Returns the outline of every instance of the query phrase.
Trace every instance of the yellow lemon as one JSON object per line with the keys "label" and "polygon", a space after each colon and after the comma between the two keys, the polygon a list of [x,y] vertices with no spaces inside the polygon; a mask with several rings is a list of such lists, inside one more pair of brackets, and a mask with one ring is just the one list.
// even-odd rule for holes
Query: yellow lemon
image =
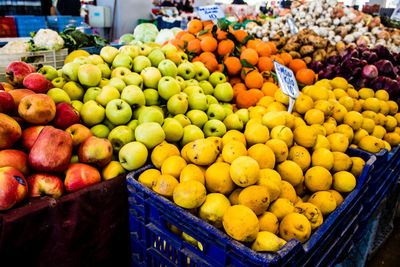
{"label": "yellow lemon", "polygon": [[151,189],[152,187],[155,183],[157,179],[161,174],[161,173],[159,170],[155,169],[148,169],[141,174],[139,175],[138,182],[142,184]]}
{"label": "yellow lemon", "polygon": [[285,198],[289,200],[293,203],[296,201],[296,192],[294,188],[289,182],[282,180],[280,183],[281,192],[279,196],[279,198]]}
{"label": "yellow lemon", "polygon": [[305,114],[304,118],[308,125],[317,124],[322,124],[324,121],[324,114],[321,110],[317,109],[309,109]]}
{"label": "yellow lemon", "polygon": [[377,90],[375,93],[375,97],[378,99],[386,101],[390,100],[389,99],[389,93],[388,95],[387,91],[383,90]]}
{"label": "yellow lemon", "polygon": [[187,209],[192,209],[200,207],[206,199],[206,189],[203,184],[195,180],[190,180],[183,182],[179,183],[174,189],[173,194],[173,200],[177,205]]}
{"label": "yellow lemon", "polygon": [[339,100],[341,97],[348,96],[347,92],[343,89],[339,88],[335,88],[333,91],[333,92],[335,96],[335,98]]}
{"label": "yellow lemon", "polygon": [[156,180],[153,184],[152,189],[157,193],[163,196],[168,197],[172,197],[175,188],[179,183],[177,179],[173,176],[166,174],[161,174],[163,175],[158,176]]}
{"label": "yellow lemon", "polygon": [[398,104],[395,102],[391,100],[386,102],[388,103],[386,104],[388,104],[390,109],[390,113],[391,115],[395,115],[398,111]]}
{"label": "yellow lemon", "polygon": [[313,85],[308,89],[306,94],[312,98],[314,100],[312,101],[323,100],[328,100],[329,96],[329,91],[325,88],[321,86],[315,85]]}
{"label": "yellow lemon", "polygon": [[232,180],[230,174],[230,164],[223,162],[217,162],[208,167],[206,171],[205,176],[206,187],[209,192],[216,193],[221,193],[226,195],[231,193],[235,187],[235,185]]}
{"label": "yellow lemon", "polygon": [[319,100],[314,103],[314,109],[316,109],[322,111],[324,114],[324,116],[328,116],[332,115],[334,107],[333,103],[330,102],[325,100]]}
{"label": "yellow lemon", "polygon": [[294,131],[294,139],[297,144],[307,148],[310,148],[314,146],[317,138],[317,133],[315,129],[310,126],[298,126]]}
{"label": "yellow lemon", "polygon": [[259,231],[259,222],[257,217],[253,211],[249,208],[245,206],[241,205],[235,205],[227,208],[223,216],[223,227],[227,234],[236,240],[244,242],[251,242],[255,240]]}
{"label": "yellow lemon", "polygon": [[260,231],[267,231],[271,233],[277,234],[279,229],[279,221],[275,214],[272,213],[267,211],[258,217],[260,226]]}
{"label": "yellow lemon", "polygon": [[274,139],[279,139],[285,142],[289,148],[293,143],[293,133],[290,128],[282,125],[281,125],[273,128],[271,132],[271,138]]}
{"label": "yellow lemon", "polygon": [[176,178],[179,178],[180,175],[182,170],[186,167],[187,163],[186,162],[182,157],[178,156],[171,156],[165,160],[161,166],[161,173],[164,175],[170,175]]}
{"label": "yellow lemon", "polygon": [[330,188],[332,184],[332,176],[330,172],[326,169],[320,166],[316,166],[311,168],[306,172],[305,177],[305,184],[308,189],[312,192],[331,189]]}
{"label": "yellow lemon", "polygon": [[323,148],[330,149],[330,144],[326,136],[322,135],[318,135],[317,138],[317,140],[313,148],[314,151],[319,148]]}
{"label": "yellow lemon", "polygon": [[336,125],[334,123],[330,122],[325,122],[323,125],[325,129],[326,135],[329,135],[335,132],[336,128]]}
{"label": "yellow lemon", "polygon": [[338,126],[337,125],[335,132],[339,133],[343,133],[348,138],[349,142],[350,143],[351,143],[354,137],[354,133],[353,128],[346,124],[342,124]]}
{"label": "yellow lemon", "polygon": [[189,158],[188,157],[187,153],[189,149],[193,144],[194,143],[193,141],[188,143],[182,147],[181,152],[180,154],[183,159],[185,159],[186,162],[189,163],[191,162]]}
{"label": "yellow lemon", "polygon": [[365,100],[366,99],[374,97],[375,94],[373,90],[369,88],[363,88],[358,91],[359,92],[359,96],[360,98]]}
{"label": "yellow lemon", "polygon": [[311,156],[312,162],[312,166],[319,166],[323,167],[328,170],[332,169],[334,164],[334,158],[333,154],[329,149],[323,148],[317,148],[312,154],[312,158]]}
{"label": "yellow lemon", "polygon": [[154,166],[160,170],[161,166],[165,159],[172,156],[179,156],[180,154],[179,150],[175,145],[168,143],[164,140],[163,142],[156,146],[153,150],[151,154],[151,160]]}
{"label": "yellow lemon", "polygon": [[353,144],[354,144],[358,145],[359,141],[365,136],[368,136],[368,132],[367,131],[363,129],[360,129],[355,132],[353,140]]}
{"label": "yellow lemon", "polygon": [[336,152],[332,152],[334,157],[334,162],[333,169],[331,169],[335,172],[344,171],[346,171],[350,169],[352,165],[352,161],[350,157],[344,153],[335,151]]}
{"label": "yellow lemon", "polygon": [[279,102],[274,102],[269,105],[268,104],[267,111],[267,112],[276,111],[286,111],[287,109],[285,105]]}
{"label": "yellow lemon", "polygon": [[228,163],[232,163],[233,160],[241,156],[245,156],[247,155],[247,151],[245,145],[242,143],[238,141],[232,141],[223,146],[222,155],[224,161]]}
{"label": "yellow lemon", "polygon": [[275,155],[273,150],[268,146],[264,144],[255,144],[249,148],[247,152],[249,156],[257,161],[259,165],[260,169],[273,168],[274,168],[275,164]]}
{"label": "yellow lemon", "polygon": [[373,111],[377,113],[380,111],[380,103],[378,99],[373,97],[372,97],[365,99],[365,101],[363,103],[363,109],[365,110],[369,110]]}
{"label": "yellow lemon", "polygon": [[231,141],[238,141],[242,143],[246,146],[247,145],[246,140],[246,139],[243,133],[237,130],[230,130],[225,133],[225,134],[222,138],[222,144],[223,146]]}
{"label": "yellow lemon", "polygon": [[339,206],[343,201],[344,200],[342,195],[338,192],[335,190],[331,190],[333,189],[327,191],[330,192],[334,198],[336,202],[336,206]]}
{"label": "yellow lemon", "polygon": [[384,141],[385,141],[391,146],[395,146],[399,145],[400,141],[400,135],[398,133],[392,132],[390,133],[386,133],[384,136]]}
{"label": "yellow lemon", "polygon": [[217,144],[211,139],[198,139],[194,141],[193,142],[193,143],[189,148],[187,151],[187,156],[189,160],[193,163],[197,165],[204,165],[204,166],[212,164],[216,159],[219,153],[219,149],[218,144]]}
{"label": "yellow lemon", "polygon": [[317,135],[321,135],[326,136],[326,131],[323,125],[319,124],[311,124],[313,125],[309,125],[316,130],[317,134]]}
{"label": "yellow lemon", "polygon": [[243,205],[248,207],[257,215],[264,213],[267,209],[270,203],[270,196],[267,188],[263,186],[259,185],[253,185],[243,189],[240,193],[238,197],[239,205]]}
{"label": "yellow lemon", "polygon": [[361,128],[363,121],[363,117],[359,112],[353,111],[351,111],[345,114],[344,118],[343,122],[353,128],[353,130],[357,130]]}
{"label": "yellow lemon", "polygon": [[360,139],[358,146],[361,147],[359,148],[368,152],[373,153],[377,153],[382,149],[384,148],[384,143],[383,145],[382,140],[379,139],[374,136],[366,136]]}
{"label": "yellow lemon", "polygon": [[387,118],[385,119],[387,119],[385,123],[385,127],[388,132],[390,132],[394,131],[394,130],[397,126],[397,119],[394,117],[389,115],[385,117]]}
{"label": "yellow lemon", "polygon": [[279,139],[270,139],[272,140],[268,140],[266,144],[269,148],[271,148],[275,155],[276,162],[282,162],[286,160],[288,156],[288,148],[285,142]]}
{"label": "yellow lemon", "polygon": [[285,125],[286,123],[286,118],[285,114],[279,111],[273,111],[265,114],[262,118],[262,124],[268,127],[270,130],[275,127],[281,125]]}
{"label": "yellow lemon", "polygon": [[348,88],[347,90],[347,94],[354,99],[358,99],[359,97],[359,95],[358,91],[353,88]]}
{"label": "yellow lemon", "polygon": [[379,100],[380,104],[380,113],[381,113],[386,116],[387,115],[389,114],[390,110],[390,108],[387,102],[388,101]]}
{"label": "yellow lemon", "polygon": [[347,111],[352,111],[354,106],[354,102],[352,98],[348,96],[343,96],[338,99],[339,103],[345,107]]}
{"label": "yellow lemon", "polygon": [[75,50],[68,54],[64,61],[64,65],[68,63],[73,62],[75,58],[80,57],[89,57],[90,55],[87,51],[81,50]]}
{"label": "yellow lemon", "polygon": [[282,179],[289,182],[292,186],[296,186],[301,183],[304,179],[303,172],[299,165],[293,161],[289,160],[286,160],[278,165],[277,167],[277,171],[278,171]]}
{"label": "yellow lemon", "polygon": [[319,191],[312,194],[308,200],[308,202],[309,202],[313,204],[319,208],[323,215],[327,215],[336,209],[336,201],[332,194],[328,191]]}
{"label": "yellow lemon", "polygon": [[254,251],[261,252],[274,252],[279,250],[286,242],[274,234],[270,232],[266,231],[260,231],[257,235],[257,236],[251,247]]}
{"label": "yellow lemon", "polygon": [[252,185],[256,183],[259,177],[259,166],[257,162],[257,161],[250,157],[246,156],[243,156],[236,158],[232,163],[230,167],[230,174],[231,178],[235,184],[241,187],[246,187],[250,185]]}
{"label": "yellow lemon", "polygon": [[292,202],[290,200],[283,198],[278,198],[278,199],[271,203],[270,208],[269,206],[269,211],[275,215],[278,219],[280,221],[288,214],[293,212],[294,211],[294,207]]}
{"label": "yellow lemon", "polygon": [[257,103],[256,105],[258,106],[262,106],[266,108],[272,103],[275,101],[274,97],[270,96],[263,96]]}
{"label": "yellow lemon", "polygon": [[263,118],[263,116],[267,113],[267,109],[265,107],[261,106],[255,106],[253,107],[249,107],[249,117],[250,119],[255,118]]}
{"label": "yellow lemon", "polygon": [[353,111],[362,112],[363,108],[362,109],[362,104],[359,100],[353,99],[354,105],[353,104],[353,109],[352,109]]}
{"label": "yellow lemon", "polygon": [[376,125],[374,128],[373,133],[372,131],[372,136],[374,136],[379,139],[382,139],[386,133],[386,129],[384,127],[380,125]]}
{"label": "yellow lemon", "polygon": [[292,114],[286,111],[281,111],[281,113],[285,115],[286,123],[285,125],[291,129],[294,129],[295,123],[295,116]]}
{"label": "yellow lemon", "polygon": [[225,212],[231,205],[230,202],[226,196],[220,193],[211,193],[206,196],[206,198],[204,202],[199,209],[199,217],[217,228],[221,228],[222,226],[222,219]]}
{"label": "yellow lemon", "polygon": [[300,114],[304,114],[309,110],[313,108],[314,104],[314,103],[311,97],[307,95],[303,94],[297,98],[294,106],[294,110]]}
{"label": "yellow lemon", "polygon": [[191,180],[195,180],[203,184],[204,186],[205,182],[204,171],[198,166],[193,164],[189,164],[183,168],[180,174],[179,180],[181,183],[187,181]]}
{"label": "yellow lemon", "polygon": [[229,198],[228,198],[232,206],[233,205],[238,205],[239,203],[238,201],[238,197],[240,193],[243,189],[244,188],[236,188],[229,196]]}
{"label": "yellow lemon", "polygon": [[308,151],[308,150],[301,146],[294,146],[290,148],[288,156],[288,159],[293,161],[299,165],[303,172],[307,170],[310,165],[311,161],[311,157],[309,152]]}
{"label": "yellow lemon", "polygon": [[356,179],[352,173],[345,171],[341,171],[336,173],[333,175],[333,187],[336,191],[344,193],[346,193],[350,192],[355,188],[356,184]]}
{"label": "yellow lemon", "polygon": [[285,105],[288,105],[289,103],[289,96],[283,93],[281,89],[279,89],[275,92],[274,97],[276,101]]}
{"label": "yellow lemon", "polygon": [[335,151],[344,152],[346,151],[349,145],[349,143],[348,139],[345,134],[339,133],[334,133],[332,134],[327,136],[328,139],[330,143],[331,149],[331,151]]}
{"label": "yellow lemon", "polygon": [[332,116],[338,123],[340,123],[342,122],[344,118],[347,113],[347,111],[346,107],[339,103],[336,103],[335,102],[333,111]]}
{"label": "yellow lemon", "polygon": [[367,118],[363,118],[363,119],[362,123],[361,128],[367,131],[368,134],[371,134],[373,132],[375,125],[375,121],[373,119]]}
{"label": "yellow lemon", "polygon": [[354,176],[358,178],[360,176],[365,165],[365,161],[362,158],[358,157],[351,157],[352,162],[352,166],[350,171]]}
{"label": "yellow lemon", "polygon": [[341,77],[336,77],[330,81],[330,83],[333,88],[337,88],[346,89],[348,87],[348,83],[347,80]]}
{"label": "yellow lemon", "polygon": [[306,126],[306,124],[304,120],[300,117],[296,117],[295,116],[294,121],[293,129],[295,129],[300,126]]}
{"label": "yellow lemon", "polygon": [[260,171],[260,175],[259,179],[256,184],[264,186],[268,189],[270,196],[270,201],[272,201],[276,200],[279,196],[281,192],[281,182],[280,184],[281,178],[279,174],[279,173],[274,170],[270,169],[261,169]]}
{"label": "yellow lemon", "polygon": [[318,207],[311,203],[300,203],[295,205],[294,213],[298,213],[304,215],[309,221],[311,225],[311,229],[313,230],[319,227],[323,222],[323,216],[321,212]]}
{"label": "yellow lemon", "polygon": [[384,126],[386,124],[387,120],[386,116],[381,113],[378,113],[377,116],[377,124]]}
{"label": "yellow lemon", "polygon": [[267,127],[261,124],[257,123],[250,124],[252,125],[247,124],[245,130],[244,134],[248,145],[250,146],[259,143],[266,143],[269,138],[269,131]]}
{"label": "yellow lemon", "polygon": [[302,243],[306,242],[309,238],[311,234],[311,225],[308,219],[304,215],[297,213],[290,213],[283,218],[280,224],[280,233],[281,237],[287,241],[288,241],[293,238],[297,239],[298,240]]}

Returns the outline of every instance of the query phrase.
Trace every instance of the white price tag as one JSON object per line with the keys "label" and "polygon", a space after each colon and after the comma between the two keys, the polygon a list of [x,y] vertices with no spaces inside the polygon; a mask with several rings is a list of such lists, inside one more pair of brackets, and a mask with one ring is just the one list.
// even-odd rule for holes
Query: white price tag
{"label": "white price tag", "polygon": [[225,17],[225,15],[221,7],[217,5],[211,5],[207,6],[202,6],[196,7],[196,10],[200,18],[200,20],[205,21],[206,21],[210,20],[215,21],[218,19],[226,18]]}
{"label": "white price tag", "polygon": [[288,110],[291,114],[295,101],[300,95],[296,79],[294,74],[293,71],[281,64],[275,61],[273,61],[274,63],[275,71],[277,75],[279,84],[282,91],[282,92],[290,97],[289,105]]}
{"label": "white price tag", "polygon": [[400,1],[392,14],[391,19],[394,20],[400,21]]}

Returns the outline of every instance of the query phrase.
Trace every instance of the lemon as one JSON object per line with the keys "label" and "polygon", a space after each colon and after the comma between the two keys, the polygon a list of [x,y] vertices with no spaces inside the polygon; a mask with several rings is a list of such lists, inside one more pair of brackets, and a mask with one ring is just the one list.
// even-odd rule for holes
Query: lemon
{"label": "lemon", "polygon": [[345,171],[341,171],[336,173],[333,175],[333,187],[336,191],[344,193],[346,193],[350,192],[355,188],[356,184],[356,179],[352,173]]}
{"label": "lemon", "polygon": [[294,139],[297,144],[307,148],[310,148],[314,146],[317,138],[317,133],[315,129],[310,126],[298,126],[294,131]]}
{"label": "lemon", "polygon": [[344,152],[346,151],[349,145],[349,143],[348,139],[345,134],[339,133],[334,133],[332,134],[327,136],[328,139],[330,143],[331,149],[331,151],[335,151]]}
{"label": "lemon", "polygon": [[372,136],[374,136],[379,139],[382,139],[386,133],[386,129],[384,127],[380,125],[376,125],[374,128],[373,133],[372,131]]}
{"label": "lemon", "polygon": [[306,95],[310,96],[313,100],[313,101],[322,100],[328,100],[329,96],[329,90],[321,86],[317,85],[311,85],[307,91]]}
{"label": "lemon", "polygon": [[245,145],[242,143],[238,141],[232,141],[223,146],[222,155],[224,161],[228,163],[232,163],[233,160],[241,156],[245,156],[247,155],[247,151]]}
{"label": "lemon", "polygon": [[279,102],[274,102],[269,105],[268,104],[267,111],[267,112],[276,111],[286,111],[287,109],[285,105]]}
{"label": "lemon", "polygon": [[306,242],[309,238],[311,234],[311,225],[307,218],[303,215],[298,213],[290,213],[283,218],[280,224],[280,234],[283,239],[287,241],[288,241],[293,238],[297,239],[298,240],[302,243]]}
{"label": "lemon", "polygon": [[355,132],[353,140],[353,144],[354,144],[358,145],[359,141],[365,136],[368,136],[368,132],[367,131],[363,129],[360,129]]}
{"label": "lemon", "polygon": [[[293,161],[299,165],[303,172],[307,170],[310,165],[311,161],[311,157],[309,152],[308,151],[308,150],[301,146],[294,146],[290,148],[288,156],[288,159]],[[318,143],[318,139],[317,137],[317,141]]]}
{"label": "lemon", "polygon": [[186,162],[182,157],[178,156],[171,156],[165,160],[161,166],[161,173],[164,174],[170,175],[176,178],[179,178],[180,174],[184,167],[186,167],[187,163]]}
{"label": "lemon", "polygon": [[206,187],[209,192],[216,193],[221,193],[225,195],[229,194],[234,190],[235,186],[230,176],[230,164],[223,162],[217,162],[208,167],[205,173],[205,179]]}
{"label": "lemon", "polygon": [[369,110],[373,111],[377,113],[380,111],[380,103],[378,99],[373,97],[372,97],[365,99],[365,101],[363,103],[363,109],[365,110]]}
{"label": "lemon", "polygon": [[338,126],[337,125],[335,132],[339,133],[343,133],[348,138],[349,142],[350,143],[351,143],[354,137],[354,133],[353,128],[346,124],[342,124]]}
{"label": "lemon", "polygon": [[300,203],[295,205],[294,213],[298,213],[303,215],[307,218],[311,225],[311,229],[313,230],[319,227],[323,222],[323,216],[321,212],[318,207],[311,203]]}
{"label": "lemon", "polygon": [[388,150],[389,151],[391,151],[391,145],[385,140],[383,140],[384,146],[384,148]]}
{"label": "lemon", "polygon": [[354,106],[354,102],[352,98],[348,96],[343,96],[338,99],[339,103],[345,107],[347,111],[352,111]]}
{"label": "lemon", "polygon": [[198,241],[191,236],[187,234],[184,232],[182,232],[182,239],[186,241],[194,246],[196,246],[197,247],[199,243]]}
{"label": "lemon", "polygon": [[223,225],[224,229],[228,235],[235,239],[239,241],[246,242],[251,242],[255,240],[259,231],[259,222],[257,217],[253,211],[249,208],[245,206],[241,205],[233,205],[235,206],[228,207],[223,216]]}
{"label": "lemon", "polygon": [[259,233],[258,231],[256,238],[251,247],[254,251],[261,252],[274,252],[279,250],[286,242],[287,241],[281,241],[283,240],[271,232],[265,231],[260,231]]}
{"label": "lemon", "polygon": [[384,126],[386,124],[387,120],[386,116],[381,113],[378,113],[377,116],[377,124]]}
{"label": "lemon", "polygon": [[260,231],[267,231],[274,234],[277,234],[279,229],[279,221],[275,214],[272,213],[267,211],[258,217],[259,221],[260,229]]}
{"label": "lemon", "polygon": [[153,150],[151,154],[151,160],[153,164],[156,168],[160,169],[162,164],[168,157],[175,156],[179,156],[180,154],[179,150],[175,145],[168,143],[164,140],[163,142],[156,146]]}
{"label": "lemon", "polygon": [[153,185],[156,181],[159,175],[160,177],[161,173],[159,170],[155,169],[148,169],[141,174],[139,175],[138,182],[151,189]]}
{"label": "lemon", "polygon": [[247,152],[249,157],[250,157],[254,159],[258,162],[260,169],[273,168],[274,168],[275,164],[275,155],[273,150],[268,146],[264,144],[255,144],[249,148]]}
{"label": "lemon", "polygon": [[332,116],[338,123],[340,123],[342,122],[344,118],[347,113],[347,111],[346,107],[339,103],[336,103],[335,102],[333,111]]}
{"label": "lemon", "polygon": [[360,139],[358,146],[360,147],[360,148],[368,152],[373,153],[378,153],[383,147],[384,149],[384,145],[380,139],[379,139],[374,136],[366,136]]}
{"label": "lemon", "polygon": [[295,187],[294,186],[295,191],[298,196],[297,196],[295,204],[300,199],[299,196],[302,196],[306,194],[307,192],[307,187],[306,187],[304,182],[301,183]]}
{"label": "lemon", "polygon": [[380,104],[380,113],[382,113],[384,115],[388,115],[390,111],[390,108],[388,103],[386,102],[388,101],[379,100]]}
{"label": "lemon", "polygon": [[321,135],[326,136],[326,131],[323,125],[321,124],[311,124],[313,125],[309,125],[313,128],[314,128],[317,134],[317,135]]}
{"label": "lemon", "polygon": [[358,99],[359,97],[359,95],[358,91],[353,88],[348,88],[347,90],[347,94],[354,99]]}
{"label": "lemon", "polygon": [[222,144],[223,146],[230,142],[231,141],[237,141],[241,142],[245,146],[247,145],[246,140],[246,139],[243,133],[237,130],[230,130],[226,132],[222,138]]}
{"label": "lemon", "polygon": [[293,142],[293,134],[290,128],[289,128],[285,126],[281,125],[273,128],[271,132],[271,138],[274,139],[279,139],[283,141],[287,144],[288,147],[292,146]]}
{"label": "lemon", "polygon": [[353,111],[362,112],[363,108],[362,109],[362,104],[360,100],[353,99],[354,105],[353,104],[353,109],[352,109]]}
{"label": "lemon", "polygon": [[389,99],[389,93],[388,95],[387,91],[383,90],[377,90],[375,93],[375,97],[378,99],[386,101],[390,100]]}
{"label": "lemon", "polygon": [[277,171],[278,171],[282,179],[288,181],[292,186],[296,186],[301,183],[304,179],[303,172],[301,168],[298,164],[293,161],[289,160],[286,160],[278,165],[277,167]]}
{"label": "lemon", "polygon": [[231,178],[235,184],[242,187],[246,187],[250,185],[252,185],[256,183],[259,177],[259,166],[257,162],[257,161],[250,157],[246,156],[243,156],[236,158],[232,163],[230,167],[230,174]]}
{"label": "lemon", "polygon": [[270,139],[272,140],[268,140],[266,144],[269,148],[271,148],[275,155],[276,162],[282,162],[286,160],[288,156],[288,148],[285,142],[279,139]]}
{"label": "lemon", "polygon": [[363,110],[362,115],[364,118],[368,118],[373,120],[375,124],[378,122],[378,118],[376,113],[372,111],[364,111]]}
{"label": "lemon", "polygon": [[207,141],[211,141],[216,147],[217,151],[220,152],[222,151],[223,144],[222,139],[223,138],[215,136],[211,136],[206,138]]}
{"label": "lemon", "polygon": [[332,117],[330,117],[326,119],[327,124],[328,123],[330,123],[334,124],[335,128],[337,125],[337,121]]}
{"label": "lemon", "polygon": [[194,143],[193,141],[188,143],[182,147],[181,152],[180,154],[183,159],[185,159],[186,162],[189,163],[191,162],[189,158],[188,157],[187,153],[189,149],[193,144]]}
{"label": "lemon", "polygon": [[400,135],[398,133],[392,132],[390,133],[386,133],[384,137],[384,140],[391,146],[395,146],[399,145],[400,141]]}
{"label": "lemon", "polygon": [[293,129],[295,129],[300,126],[306,126],[306,124],[304,120],[300,117],[295,117],[294,120],[294,124]]}
{"label": "lemon", "polygon": [[391,100],[389,101],[387,101],[388,106],[389,104],[390,112],[388,112],[392,115],[395,115],[398,111],[398,107],[397,103]]}
{"label": "lemon", "polygon": [[199,217],[217,228],[221,228],[222,226],[222,219],[225,212],[231,205],[230,202],[227,197],[222,194],[218,193],[211,193],[206,196],[206,198],[204,202],[199,209]]}
{"label": "lemon", "polygon": [[305,114],[304,118],[308,125],[317,124],[322,124],[324,121],[324,114],[321,110],[317,109],[309,109]]}
{"label": "lemon", "polygon": [[175,188],[179,183],[177,179],[173,176],[167,174],[163,174],[159,176],[158,176],[156,180],[153,184],[152,189],[157,193],[163,196],[167,197],[171,197],[173,196],[173,192]]}
{"label": "lemon", "polygon": [[325,129],[326,135],[329,135],[335,132],[336,128],[336,125],[334,123],[330,122],[325,122],[323,125],[323,126]]}
{"label": "lemon", "polygon": [[266,143],[269,138],[269,131],[267,127],[261,124],[257,123],[252,123],[254,124],[247,124],[245,130],[244,134],[248,145],[250,146],[259,143]]}
{"label": "lemon", "polygon": [[373,90],[368,88],[363,88],[359,90],[359,96],[360,98],[365,100],[366,99],[374,97],[375,94]]}
{"label": "lemon", "polygon": [[283,93],[281,89],[279,89],[275,92],[274,97],[276,101],[285,105],[288,105],[289,103],[289,96]]}
{"label": "lemon", "polygon": [[359,112],[353,111],[351,111],[345,114],[344,118],[343,122],[353,128],[353,130],[357,130],[361,128],[363,121],[363,117]]}
{"label": "lemon", "polygon": [[289,200],[293,203],[296,201],[296,192],[294,188],[289,182],[283,180],[280,182],[280,186],[281,192],[279,196],[279,198],[285,198]]}
{"label": "lemon", "polygon": [[389,132],[395,131],[394,130],[397,126],[397,119],[394,117],[389,115],[387,116],[386,116],[385,129]]}
{"label": "lemon", "polygon": [[314,109],[316,109],[322,111],[324,114],[324,116],[328,116],[332,115],[334,107],[333,103],[330,102],[325,100],[319,100],[314,103]]}
{"label": "lemon", "polygon": [[188,181],[191,180],[195,180],[203,184],[204,186],[205,182],[204,171],[198,166],[193,164],[189,164],[183,168],[180,174],[179,181],[182,182]]}
{"label": "lemon", "polygon": [[280,196],[281,190],[281,182],[280,184],[281,178],[279,174],[279,173],[274,170],[270,169],[261,169],[260,172],[260,176],[258,182],[257,180],[257,185],[261,185],[267,188],[269,192],[270,196],[270,201],[274,201],[275,200]]}
{"label": "lemon", "polygon": [[316,166],[311,168],[306,172],[305,177],[305,184],[308,189],[312,192],[331,189],[330,188],[332,184],[332,176],[330,172],[326,169],[320,166]]}
{"label": "lemon", "polygon": [[336,206],[339,206],[343,201],[344,200],[342,195],[338,192],[335,190],[331,190],[333,189],[327,191],[330,192],[334,198],[336,202]]}
{"label": "lemon", "polygon": [[233,205],[238,205],[239,203],[238,201],[238,197],[240,193],[243,189],[244,188],[236,188],[229,196],[229,198],[228,198],[232,206]]}
{"label": "lemon", "polygon": [[286,117],[284,113],[279,111],[273,111],[265,114],[262,118],[262,124],[268,127],[270,130],[275,127],[281,125],[285,125],[286,123]]}
{"label": "lemon", "polygon": [[358,178],[360,176],[365,165],[365,161],[362,158],[358,157],[351,157],[352,162],[352,166],[350,171],[354,176]]}
{"label": "lemon", "polygon": [[308,202],[309,202],[313,204],[319,208],[323,215],[326,215],[330,213],[336,209],[336,201],[332,194],[328,191],[319,191],[312,194],[308,200]]}
{"label": "lemon", "polygon": [[323,167],[328,170],[332,169],[334,164],[334,158],[333,153],[329,150],[325,148],[318,148],[313,152],[311,157],[312,161],[312,166],[319,166]]}
{"label": "lemon", "polygon": [[269,211],[275,215],[278,219],[280,221],[288,214],[293,212],[294,211],[294,207],[292,202],[290,200],[283,198],[278,198],[278,199],[271,203],[270,208],[269,206]]}
{"label": "lemon", "polygon": [[297,98],[294,106],[294,110],[299,113],[301,114],[305,114],[308,110],[312,109],[314,105],[313,99],[310,96],[303,94]]}
{"label": "lemon", "polygon": [[339,88],[335,88],[332,92],[334,93],[336,99],[340,99],[342,97],[348,96],[347,92],[343,89]]}
{"label": "lemon", "polygon": [[350,157],[344,153],[340,152],[332,152],[334,157],[334,162],[333,169],[331,169],[335,172],[344,171],[346,171],[350,169],[352,165],[352,161]]}
{"label": "lemon", "polygon": [[238,198],[239,205],[243,205],[248,207],[257,215],[264,213],[267,209],[270,203],[270,196],[267,188],[263,186],[259,185],[254,185],[247,187],[242,190],[239,195]]}
{"label": "lemon", "polygon": [[295,116],[292,114],[286,111],[281,111],[281,113],[283,113],[285,115],[286,123],[285,125],[291,129],[294,129],[295,123]]}
{"label": "lemon", "polygon": [[274,97],[270,96],[263,96],[257,103],[256,105],[258,106],[262,106],[266,108],[272,103],[275,101]]}
{"label": "lemon", "polygon": [[256,106],[252,107],[249,107],[249,117],[250,119],[254,118],[258,118],[262,119],[263,116],[267,113],[267,109],[265,107],[261,106]]}
{"label": "lemon", "polygon": [[375,121],[373,119],[367,118],[363,118],[363,119],[362,123],[361,128],[367,131],[368,134],[371,134],[373,132],[375,125]]}
{"label": "lemon", "polygon": [[326,136],[320,135],[318,135],[317,138],[317,140],[313,148],[314,151],[319,148],[323,148],[330,149],[330,145],[329,141]]}
{"label": "lemon", "polygon": [[173,194],[173,200],[177,205],[187,209],[192,209],[200,207],[206,198],[206,189],[203,184],[195,180],[190,180],[183,182],[179,183],[174,189]]}
{"label": "lemon", "polygon": [[75,50],[68,54],[64,61],[64,65],[68,63],[73,62],[75,58],[80,57],[89,57],[90,55],[87,51],[81,50]]}
{"label": "lemon", "polygon": [[198,139],[192,142],[194,143],[188,148],[187,152],[187,156],[190,161],[191,162],[197,165],[209,165],[213,163],[216,159],[219,153],[219,147],[217,143],[216,143],[211,139]]}
{"label": "lemon", "polygon": [[348,83],[347,80],[341,77],[337,77],[333,78],[330,82],[330,83],[333,88],[337,88],[346,89],[348,87]]}

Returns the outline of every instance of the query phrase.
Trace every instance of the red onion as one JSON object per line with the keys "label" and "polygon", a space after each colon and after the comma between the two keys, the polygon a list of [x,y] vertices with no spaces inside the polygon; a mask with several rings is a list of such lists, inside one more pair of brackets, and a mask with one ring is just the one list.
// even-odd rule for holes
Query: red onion
{"label": "red onion", "polygon": [[373,79],[378,76],[378,70],[376,66],[372,65],[365,65],[362,70],[362,75],[364,78]]}

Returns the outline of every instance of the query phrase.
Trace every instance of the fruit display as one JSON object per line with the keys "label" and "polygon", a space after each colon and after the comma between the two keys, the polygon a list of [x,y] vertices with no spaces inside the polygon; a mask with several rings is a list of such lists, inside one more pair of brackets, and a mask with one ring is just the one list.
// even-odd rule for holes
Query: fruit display
{"label": "fruit display", "polygon": [[118,39],[121,44],[127,44],[140,45],[144,43],[151,43],[153,42],[162,45],[175,37],[175,36],[179,31],[183,30],[175,27],[171,29],[163,29],[159,31],[155,25],[151,23],[143,23],[135,27],[133,34],[128,33],[123,35]]}

